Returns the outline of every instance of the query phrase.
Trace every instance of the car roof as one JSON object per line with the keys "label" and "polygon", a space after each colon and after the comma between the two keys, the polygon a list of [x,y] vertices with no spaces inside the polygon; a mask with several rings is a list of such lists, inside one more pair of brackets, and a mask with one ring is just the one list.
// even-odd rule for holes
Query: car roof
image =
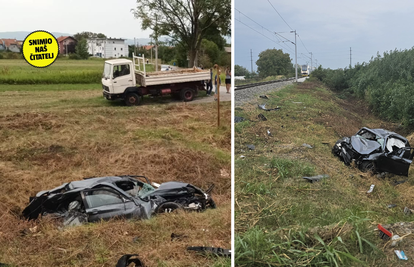
{"label": "car roof", "polygon": [[102,177],[88,178],[83,180],[75,181],[68,183],[68,187],[71,189],[80,188],[92,188],[99,184],[111,184],[111,183],[124,180],[127,181],[130,179],[126,177],[112,176],[108,176],[106,177]]}
{"label": "car roof", "polygon": [[378,135],[385,139],[387,137],[391,135],[392,135],[405,141],[407,141],[408,140],[404,137],[394,132],[383,129],[377,128],[379,129],[372,129],[365,127],[364,127],[359,130],[365,129],[374,133],[377,135]]}

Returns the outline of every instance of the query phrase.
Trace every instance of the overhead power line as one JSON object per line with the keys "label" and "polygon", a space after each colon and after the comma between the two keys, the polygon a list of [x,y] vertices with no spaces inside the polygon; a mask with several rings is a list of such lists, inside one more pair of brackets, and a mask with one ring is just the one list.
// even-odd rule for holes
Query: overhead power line
{"label": "overhead power line", "polygon": [[290,26],[279,13],[270,1],[271,0],[268,0],[269,3],[273,8],[276,12],[282,19],[291,30],[293,30]]}

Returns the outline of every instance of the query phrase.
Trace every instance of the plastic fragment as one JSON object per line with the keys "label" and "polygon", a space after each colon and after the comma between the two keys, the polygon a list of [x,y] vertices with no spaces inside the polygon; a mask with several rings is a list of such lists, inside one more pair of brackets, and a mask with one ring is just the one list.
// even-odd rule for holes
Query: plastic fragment
{"label": "plastic fragment", "polygon": [[303,144],[301,145],[308,148],[314,148],[310,145],[305,143]]}
{"label": "plastic fragment", "polygon": [[375,186],[373,183],[370,187],[370,188],[367,192],[368,194],[373,192],[373,190]]}
{"label": "plastic fragment", "polygon": [[408,260],[407,256],[405,254],[402,250],[394,250],[395,253],[400,260]]}

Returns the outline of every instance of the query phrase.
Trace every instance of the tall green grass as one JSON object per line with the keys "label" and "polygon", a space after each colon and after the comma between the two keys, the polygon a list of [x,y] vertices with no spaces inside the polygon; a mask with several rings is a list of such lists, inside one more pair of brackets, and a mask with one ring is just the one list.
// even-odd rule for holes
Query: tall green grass
{"label": "tall green grass", "polygon": [[386,52],[382,55],[378,54],[367,63],[358,64],[354,67],[349,69],[341,69],[333,70],[320,68],[312,73],[312,76],[321,80],[332,89],[339,91],[347,91],[365,99],[377,114],[388,120],[399,122],[405,126],[410,128],[414,127],[414,48],[407,50],[397,50]]}

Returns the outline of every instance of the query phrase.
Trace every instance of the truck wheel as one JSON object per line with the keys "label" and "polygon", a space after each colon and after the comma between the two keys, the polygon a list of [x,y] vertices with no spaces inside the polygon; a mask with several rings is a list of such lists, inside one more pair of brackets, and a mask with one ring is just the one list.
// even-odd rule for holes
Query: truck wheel
{"label": "truck wheel", "polygon": [[190,88],[185,88],[181,90],[180,95],[181,100],[187,102],[192,101],[194,99],[195,95],[194,91]]}
{"label": "truck wheel", "polygon": [[128,93],[125,98],[124,100],[126,105],[128,106],[132,106],[139,105],[141,101],[141,97],[138,94],[134,93]]}

